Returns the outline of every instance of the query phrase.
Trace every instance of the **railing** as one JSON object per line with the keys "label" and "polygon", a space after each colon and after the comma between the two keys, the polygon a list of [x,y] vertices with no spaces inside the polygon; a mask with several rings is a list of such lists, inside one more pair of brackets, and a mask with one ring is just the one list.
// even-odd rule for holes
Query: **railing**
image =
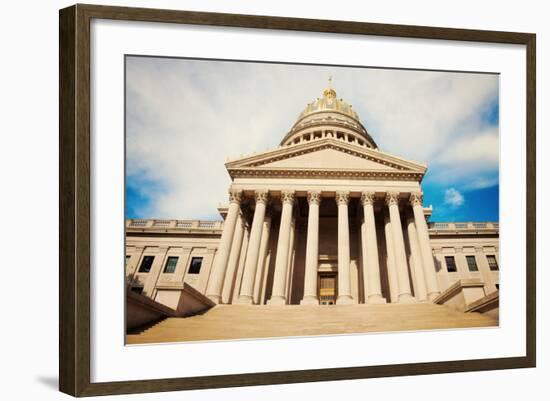
{"label": "railing", "polygon": [[126,227],[131,228],[153,228],[151,229],[160,228],[168,229],[207,230],[217,230],[223,228],[223,221],[212,221],[190,220],[178,220],[156,219],[128,219],[126,222]]}
{"label": "railing", "polygon": [[491,222],[458,222],[454,223],[436,222],[432,222],[428,223],[429,229],[435,231],[463,231],[494,230],[499,230],[499,224]]}
{"label": "railing", "polygon": [[177,221],[176,226],[178,228],[191,228],[193,224],[193,221]]}
{"label": "railing", "polygon": [[154,220],[153,225],[155,227],[169,227],[171,222],[170,220]]}
{"label": "railing", "polygon": [[149,220],[139,219],[135,219],[131,220],[131,226],[134,227],[145,227],[148,221]]}

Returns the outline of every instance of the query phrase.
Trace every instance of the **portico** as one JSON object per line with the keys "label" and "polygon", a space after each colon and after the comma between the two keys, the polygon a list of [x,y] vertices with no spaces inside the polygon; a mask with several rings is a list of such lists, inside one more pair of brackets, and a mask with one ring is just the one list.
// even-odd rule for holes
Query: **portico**
{"label": "portico", "polygon": [[[334,291],[335,304],[402,302],[426,301],[426,287],[432,297],[439,292],[433,258],[424,263],[421,249],[431,251],[424,213],[418,216],[423,220],[418,223],[413,209],[422,196],[420,192],[408,192],[363,190],[337,191],[315,187],[299,189],[241,189],[232,187],[230,199],[239,204],[239,208],[229,209],[226,220],[232,221],[249,214],[249,238],[237,303],[282,305],[296,303],[308,305],[320,304],[321,281],[325,293]],[[230,254],[217,252],[206,294],[216,302],[220,297]],[[239,230],[237,226],[225,225],[219,249],[239,249],[241,245],[232,243],[234,238],[242,240],[242,235],[224,234],[227,229]],[[262,236],[271,236],[277,239],[267,248],[275,257],[271,264],[266,263],[266,257],[259,258]],[[335,232],[335,246],[325,246]],[[269,295],[257,300],[253,296],[254,292]],[[383,230],[384,220],[389,220],[390,230]],[[261,229],[269,221],[272,226],[269,231]],[[335,285],[335,289],[326,286],[331,282]]]}

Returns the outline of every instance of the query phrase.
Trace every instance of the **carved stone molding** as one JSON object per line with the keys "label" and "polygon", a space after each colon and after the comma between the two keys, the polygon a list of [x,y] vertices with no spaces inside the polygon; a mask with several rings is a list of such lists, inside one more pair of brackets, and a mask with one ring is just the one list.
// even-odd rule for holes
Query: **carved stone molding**
{"label": "carved stone molding", "polygon": [[227,169],[232,178],[242,177],[251,178],[264,178],[268,177],[289,178],[329,178],[368,179],[389,181],[387,180],[412,181],[420,181],[425,173],[419,172],[397,171],[371,171],[332,169],[287,169],[283,168],[279,169],[272,169],[257,167],[233,167]]}
{"label": "carved stone molding", "polygon": [[368,205],[373,205],[374,203],[375,197],[375,193],[373,192],[362,192],[361,199],[361,203],[363,206]]}
{"label": "carved stone molding", "polygon": [[337,192],[336,193],[336,201],[338,205],[345,204],[346,206],[349,202],[349,192],[345,191],[339,191]]}
{"label": "carved stone molding", "polygon": [[397,205],[398,205],[399,201],[399,192],[387,192],[386,194],[385,201],[388,206]]}
{"label": "carved stone molding", "polygon": [[321,192],[319,191],[308,191],[307,196],[308,203],[309,205],[314,204],[319,205],[321,201]]}
{"label": "carved stone molding", "polygon": [[281,191],[281,201],[284,205],[284,203],[288,203],[293,204],[295,199],[295,191],[288,191],[284,190],[286,191]]}
{"label": "carved stone molding", "polygon": [[411,193],[409,200],[412,206],[422,206],[423,201],[423,197],[422,193],[418,192],[414,193]]}
{"label": "carved stone molding", "polygon": [[258,190],[256,191],[255,192],[255,199],[257,203],[260,203],[267,204],[269,200],[269,191],[265,190]]}
{"label": "carved stone molding", "polygon": [[236,190],[230,189],[229,192],[229,202],[231,203],[235,203],[240,204],[240,203],[242,199],[242,191],[240,190]]}

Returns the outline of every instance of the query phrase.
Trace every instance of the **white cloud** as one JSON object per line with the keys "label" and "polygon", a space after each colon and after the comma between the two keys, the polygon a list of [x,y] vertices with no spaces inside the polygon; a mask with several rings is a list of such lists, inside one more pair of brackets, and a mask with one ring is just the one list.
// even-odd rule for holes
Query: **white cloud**
{"label": "white cloud", "polygon": [[447,188],[449,189],[445,190],[444,203],[453,207],[458,207],[464,204],[464,197],[459,191],[454,188]]}
{"label": "white cloud", "polygon": [[320,96],[330,74],[334,77],[334,86],[339,96],[353,105],[368,130],[382,150],[407,158],[427,163],[433,180],[465,191],[474,176],[481,187],[498,179],[498,132],[485,124],[480,115],[498,95],[498,77],[494,75],[290,65],[224,62],[133,57],[127,60],[127,173],[157,182],[163,190],[156,188],[150,210],[151,217],[192,218],[213,218],[219,202],[226,202],[230,180],[224,166],[225,160],[277,147],[307,103]]}

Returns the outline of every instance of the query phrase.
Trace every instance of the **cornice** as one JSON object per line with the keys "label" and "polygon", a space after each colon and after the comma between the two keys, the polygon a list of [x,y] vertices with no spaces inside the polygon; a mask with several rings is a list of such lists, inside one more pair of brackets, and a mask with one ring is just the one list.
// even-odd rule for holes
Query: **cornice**
{"label": "cornice", "polygon": [[336,178],[359,179],[385,180],[406,181],[413,181],[420,182],[425,173],[402,171],[404,172],[398,172],[391,170],[380,170],[376,171],[362,170],[317,169],[289,168],[248,168],[232,168],[228,169],[229,175],[233,178]]}

